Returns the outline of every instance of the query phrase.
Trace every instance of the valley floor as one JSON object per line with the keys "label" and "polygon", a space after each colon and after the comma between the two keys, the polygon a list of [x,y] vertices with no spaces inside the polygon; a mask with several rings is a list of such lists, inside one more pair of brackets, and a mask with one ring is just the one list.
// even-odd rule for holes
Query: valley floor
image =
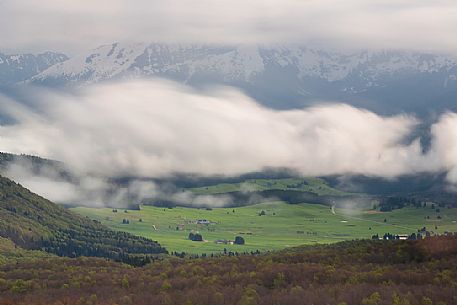
{"label": "valley floor", "polygon": [[[429,231],[441,234],[445,232],[457,232],[457,209],[440,208],[439,212],[429,207],[421,208],[406,208],[385,212],[372,210],[332,209],[327,206],[315,204],[289,204],[282,202],[271,202],[236,208],[223,208],[203,209],[178,207],[174,208],[162,208],[142,205],[141,210],[74,208],[73,211],[97,220],[113,229],[124,231],[156,240],[170,252],[183,252],[197,254],[221,253],[224,249],[235,252],[243,252],[276,250],[304,244],[331,243],[345,240],[362,239],[369,239],[376,234],[381,236],[386,233],[397,234],[411,234],[424,227]],[[234,240],[236,236],[242,236],[245,240],[245,245],[216,244],[216,240]],[[204,242],[193,242],[188,239],[189,232],[198,232],[203,235]],[[208,220],[210,224],[197,224],[197,220]]]}

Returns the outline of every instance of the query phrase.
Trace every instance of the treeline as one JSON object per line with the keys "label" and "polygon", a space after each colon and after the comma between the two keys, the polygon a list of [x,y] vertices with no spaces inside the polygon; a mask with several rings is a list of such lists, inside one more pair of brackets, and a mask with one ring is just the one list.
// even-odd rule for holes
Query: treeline
{"label": "treeline", "polygon": [[58,161],[47,159],[41,158],[41,157],[23,154],[19,155],[1,152],[0,153],[0,173],[1,173],[8,169],[9,166],[14,165],[20,165],[24,166],[33,173],[36,174],[42,173],[44,171],[51,171],[57,175],[61,178],[69,181],[73,179],[73,176],[63,163]]}
{"label": "treeline", "polygon": [[155,241],[123,232],[113,231],[98,222],[78,215],[51,202],[31,192],[10,180],[0,176],[0,236],[10,239],[23,248],[43,250],[61,256],[75,257],[82,256],[88,256],[105,257],[135,265],[140,265],[150,262],[157,254],[166,253],[166,250]]}
{"label": "treeline", "polygon": [[402,196],[387,196],[389,197],[384,197],[380,198],[380,201],[379,205],[380,211],[385,212],[391,211],[395,209],[400,209],[407,206],[411,206],[419,208],[423,206],[424,202],[415,198]]}
{"label": "treeline", "polygon": [[[439,208],[452,207],[454,206],[451,204],[447,204],[443,202],[430,203],[427,200],[410,196],[388,196],[379,198],[379,207],[380,211],[386,212],[391,211],[395,209],[400,209],[406,207],[426,208],[437,209],[436,211],[439,212]],[[454,198],[457,200],[457,197]]]}
{"label": "treeline", "polygon": [[157,242],[127,233],[102,229],[94,230],[86,227],[82,230],[59,230],[51,237],[41,240],[40,246],[42,250],[61,256],[75,257],[84,256],[104,257],[127,263],[132,265],[139,266],[148,263],[156,257],[156,254],[166,253],[166,250],[160,246]]}
{"label": "treeline", "polygon": [[103,259],[91,258],[55,258],[38,261],[24,261],[14,264],[0,266],[0,305],[39,304],[95,305],[99,304],[140,305],[153,304],[236,305],[294,305],[303,304],[326,305],[391,305],[450,305],[457,304],[457,237],[439,237],[414,241],[391,241],[369,240],[346,242],[331,245],[311,246],[292,249],[256,256],[227,256],[215,258],[185,259],[171,258],[155,262],[140,268],[135,268]]}
{"label": "treeline", "polygon": [[[342,178],[337,176],[323,178],[328,182],[330,186],[348,192],[363,193],[371,195],[375,197],[384,198],[394,197],[403,198],[415,205],[413,201],[420,202],[433,202],[452,207],[457,207],[457,197],[456,193],[450,190],[447,182],[446,173],[433,173],[427,174],[422,173],[415,175],[407,175],[398,177],[394,180],[390,180],[377,177],[354,176]],[[391,206],[396,209],[395,203]]]}

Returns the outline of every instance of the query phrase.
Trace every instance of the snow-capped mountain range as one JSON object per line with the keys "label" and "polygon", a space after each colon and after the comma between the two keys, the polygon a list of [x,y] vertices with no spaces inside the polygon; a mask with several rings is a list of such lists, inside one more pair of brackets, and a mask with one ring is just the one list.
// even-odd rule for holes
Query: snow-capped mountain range
{"label": "snow-capped mountain range", "polygon": [[400,110],[414,109],[418,105],[438,104],[442,107],[450,107],[457,104],[457,56],[401,51],[364,51],[340,52],[300,46],[222,46],[179,44],[131,44],[113,43],[79,54],[67,59],[63,54],[48,53],[48,65],[35,66],[34,74],[26,77],[19,65],[14,73],[15,66],[10,65],[5,68],[1,63],[4,57],[0,56],[0,82],[23,82],[35,84],[58,86],[76,85],[80,86],[109,80],[142,77],[159,77],[171,79],[194,86],[205,86],[213,84],[231,85],[240,88],[256,99],[273,107],[288,108],[306,105],[319,100],[342,100],[383,112],[381,103],[395,106],[400,105]]}
{"label": "snow-capped mountain range", "polygon": [[49,52],[35,55],[31,54],[19,54],[7,55],[0,53],[0,85],[4,85],[11,84],[27,80],[45,70],[55,64],[60,63],[69,59],[67,56],[61,53]]}
{"label": "snow-capped mountain range", "polygon": [[[53,79],[69,82],[82,82],[91,83],[123,76],[150,76],[173,75],[188,80],[200,74],[216,74],[226,81],[240,81],[247,82],[251,81],[258,75],[274,67],[285,69],[290,68],[296,70],[298,78],[317,77],[330,82],[342,80],[357,72],[369,82],[375,81],[386,74],[392,74],[400,72],[424,72],[429,73],[438,72],[444,69],[451,70],[457,66],[457,57],[453,57],[407,52],[380,51],[376,52],[361,51],[350,53],[338,53],[304,47],[264,46],[215,47],[200,45],[129,44],[125,45],[118,43],[101,46],[87,53],[80,54],[66,61],[54,65],[33,78],[32,81],[48,81]],[[452,81],[457,76],[450,73]]]}

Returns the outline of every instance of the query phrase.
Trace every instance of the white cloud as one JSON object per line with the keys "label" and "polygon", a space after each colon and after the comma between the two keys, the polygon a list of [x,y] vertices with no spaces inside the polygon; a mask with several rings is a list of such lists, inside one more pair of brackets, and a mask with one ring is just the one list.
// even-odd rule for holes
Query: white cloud
{"label": "white cloud", "polygon": [[439,161],[447,172],[447,180],[456,187],[455,190],[457,190],[457,113],[445,113],[437,123],[432,126],[432,150],[430,154],[432,154],[434,159]]}
{"label": "white cloud", "polygon": [[102,206],[108,202],[113,205],[124,205],[132,195],[136,199],[161,196],[185,203],[221,205],[227,204],[231,198],[205,197],[162,189],[153,183],[137,180],[120,188],[109,179],[119,177],[162,177],[180,173],[193,173],[201,175],[233,175],[261,170],[267,167],[289,168],[309,176],[358,174],[389,178],[423,172],[447,172],[451,190],[457,187],[457,113],[445,113],[431,127],[431,149],[424,154],[417,138],[408,142],[418,122],[416,118],[406,115],[384,117],[369,111],[342,104],[328,104],[296,110],[274,110],[263,106],[233,88],[221,87],[201,92],[173,82],[157,80],[135,80],[84,87],[72,93],[58,91],[28,88],[21,99],[34,107],[25,106],[20,102],[0,95],[0,110],[14,118],[15,124],[0,125],[0,151],[31,154],[63,161],[71,169],[74,179],[63,179],[55,168],[42,167],[39,173],[31,171],[31,165],[17,164],[8,169],[7,175],[34,191],[57,202],[69,202]]}
{"label": "white cloud", "polygon": [[36,154],[65,162],[78,172],[91,172],[104,177],[130,176],[156,177],[169,175],[178,172],[196,173],[204,175],[223,174],[228,175],[260,170],[266,167],[284,167],[296,169],[306,175],[357,174],[391,177],[407,173],[436,170],[440,164],[429,155],[422,155],[418,140],[405,144],[403,140],[409,135],[417,122],[415,118],[404,115],[383,117],[368,111],[341,104],[331,104],[299,110],[278,111],[263,107],[241,93],[229,88],[221,88],[206,92],[199,92],[174,83],[155,80],[125,82],[90,86],[73,95],[49,91],[34,91],[30,94],[39,110],[26,111],[24,107],[17,109],[17,102],[0,99],[3,111],[8,111],[18,120],[17,124],[0,126],[0,149],[9,152]]}
{"label": "white cloud", "polygon": [[255,43],[288,42],[311,43],[350,47],[377,48],[401,48],[451,50],[457,50],[457,3],[452,0],[408,0],[404,1],[388,0],[349,0],[345,1],[325,0],[277,0],[259,1],[224,0],[178,1],[138,0],[134,1],[118,0],[101,0],[97,1],[79,0],[60,1],[56,0],[2,0],[0,4],[0,40],[3,48],[13,50],[27,49],[32,50],[46,50],[50,48],[71,51],[90,48],[115,41],[148,41],[227,43]]}

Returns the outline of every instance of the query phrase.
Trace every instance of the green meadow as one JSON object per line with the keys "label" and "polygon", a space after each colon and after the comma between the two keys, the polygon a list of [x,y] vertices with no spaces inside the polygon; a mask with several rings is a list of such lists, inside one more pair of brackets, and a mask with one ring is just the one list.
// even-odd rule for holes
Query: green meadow
{"label": "green meadow", "polygon": [[[156,240],[170,251],[174,251],[198,254],[222,252],[225,247],[228,251],[263,251],[280,249],[304,244],[331,243],[346,240],[371,238],[373,234],[383,235],[384,233],[401,234],[410,234],[425,226],[430,231],[441,233],[448,231],[457,232],[457,209],[441,208],[439,213],[429,207],[400,209],[389,212],[381,212],[374,210],[331,209],[327,206],[315,204],[289,204],[282,202],[269,202],[245,207],[204,209],[179,207],[173,208],[163,208],[151,206],[142,206],[140,210],[130,210],[118,209],[116,213],[110,208],[88,208],[78,207],[71,210],[93,219],[97,220],[113,229],[128,232]],[[216,244],[215,240],[234,240],[236,235],[245,238],[245,245]],[[195,242],[187,239],[190,232],[198,232],[203,235],[204,242]],[[196,224],[198,219],[207,219],[211,224]],[[124,219],[129,221],[128,225],[123,223]]]}
{"label": "green meadow", "polygon": [[311,177],[307,177],[303,178],[293,178],[271,179],[248,179],[239,183],[222,183],[209,186],[194,188],[187,188],[196,194],[211,195],[233,192],[253,191],[276,190],[290,190],[307,192],[311,192],[321,196],[323,195],[336,196],[348,195],[349,193],[330,187],[323,179]]}

